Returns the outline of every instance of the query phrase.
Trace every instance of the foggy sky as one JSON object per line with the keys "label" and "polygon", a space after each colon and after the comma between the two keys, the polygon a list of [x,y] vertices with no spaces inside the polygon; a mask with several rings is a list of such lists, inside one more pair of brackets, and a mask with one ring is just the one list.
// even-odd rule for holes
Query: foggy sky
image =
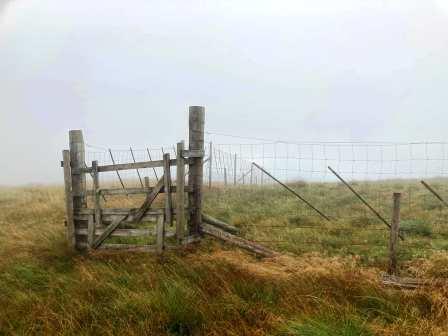
{"label": "foggy sky", "polygon": [[[444,0],[432,1],[395,0],[289,1],[95,1],[17,0],[8,2],[0,0],[0,155],[1,165],[0,184],[62,182],[62,174],[59,164],[62,149],[68,148],[68,129],[83,128],[88,144],[117,147],[172,144],[186,136],[188,105],[206,105],[206,129],[231,134],[294,141],[333,140],[414,141],[447,140],[448,34],[448,2]],[[228,142],[240,140],[217,137],[213,141]]]}

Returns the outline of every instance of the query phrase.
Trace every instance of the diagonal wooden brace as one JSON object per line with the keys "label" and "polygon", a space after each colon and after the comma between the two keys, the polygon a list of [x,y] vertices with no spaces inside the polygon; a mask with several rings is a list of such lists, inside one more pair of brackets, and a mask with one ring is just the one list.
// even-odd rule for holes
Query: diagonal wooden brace
{"label": "diagonal wooden brace", "polygon": [[165,183],[165,179],[163,175],[158,181],[156,185],[153,190],[149,193],[145,201],[142,205],[136,212],[134,216],[134,220],[136,223],[140,222],[143,217],[150,207],[152,203],[155,199],[157,195],[161,192],[163,188]]}

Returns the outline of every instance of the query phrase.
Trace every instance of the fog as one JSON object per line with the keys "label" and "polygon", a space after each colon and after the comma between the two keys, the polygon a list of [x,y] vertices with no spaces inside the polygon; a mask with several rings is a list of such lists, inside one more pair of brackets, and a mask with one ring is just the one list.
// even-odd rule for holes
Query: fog
{"label": "fog", "polygon": [[[206,130],[249,137],[296,141],[445,141],[447,136],[448,38],[448,1],[377,0],[257,1],[112,1],[0,0],[0,155],[1,165],[0,184],[54,183],[63,181],[59,164],[62,150],[68,147],[68,130],[82,128],[89,144],[122,148],[174,143],[186,136],[188,105],[206,105]],[[208,135],[215,142],[238,142],[242,139]]]}

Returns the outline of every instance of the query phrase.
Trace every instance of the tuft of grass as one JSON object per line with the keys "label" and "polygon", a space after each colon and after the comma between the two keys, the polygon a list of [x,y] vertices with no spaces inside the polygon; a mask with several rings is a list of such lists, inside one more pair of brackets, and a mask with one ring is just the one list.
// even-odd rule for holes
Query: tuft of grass
{"label": "tuft of grass", "polygon": [[332,316],[330,317],[326,316],[320,317],[308,318],[300,322],[289,322],[286,328],[280,335],[283,336],[373,336],[372,332],[366,325],[366,323],[361,321],[355,317],[336,317]]}

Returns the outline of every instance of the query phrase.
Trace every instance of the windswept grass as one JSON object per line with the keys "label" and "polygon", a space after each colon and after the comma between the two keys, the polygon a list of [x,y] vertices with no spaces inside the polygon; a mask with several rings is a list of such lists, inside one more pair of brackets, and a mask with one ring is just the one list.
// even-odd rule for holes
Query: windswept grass
{"label": "windswept grass", "polygon": [[[292,229],[285,234],[287,243],[277,246],[287,252],[297,252],[298,256],[289,254],[266,260],[260,260],[243,252],[207,239],[198,245],[160,258],[143,253],[103,252],[86,255],[71,252],[66,248],[65,239],[63,193],[60,187],[25,187],[0,189],[0,335],[253,335],[445,335],[448,328],[448,289],[442,279],[448,279],[448,255],[444,252],[438,252],[425,259],[410,258],[402,267],[410,274],[435,280],[432,285],[415,291],[400,291],[383,287],[379,280],[381,266],[366,262],[366,258],[378,252],[365,250],[365,257],[348,253],[343,234],[337,232],[338,227],[320,237],[325,243],[325,248],[313,252],[300,245],[301,238]],[[291,225],[321,226],[321,222],[312,216],[305,216],[293,210],[297,204],[275,190],[251,191],[247,199],[243,190],[236,196],[229,191],[212,191],[206,195],[206,205],[209,212],[221,219],[232,221],[242,229],[245,234],[273,238],[263,231],[251,232],[247,223],[280,223]],[[411,234],[423,238],[418,230]],[[336,253],[327,253],[331,245]]]}

